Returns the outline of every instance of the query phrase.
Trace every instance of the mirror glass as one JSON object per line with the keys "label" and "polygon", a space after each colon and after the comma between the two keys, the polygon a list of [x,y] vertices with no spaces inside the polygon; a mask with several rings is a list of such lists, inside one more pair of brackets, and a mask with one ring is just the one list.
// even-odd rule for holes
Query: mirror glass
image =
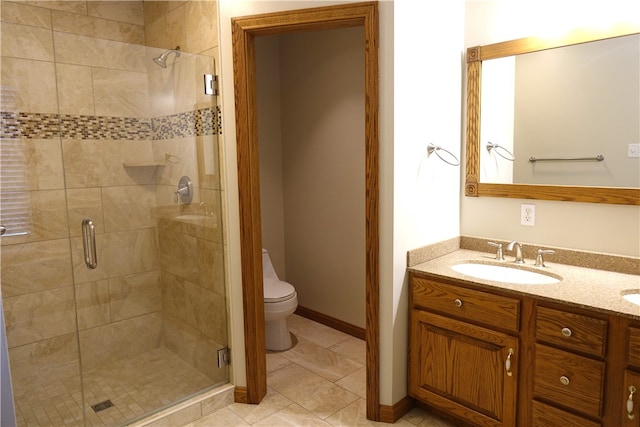
{"label": "mirror glass", "polygon": [[640,33],[634,28],[631,32],[624,29],[600,33],[578,32],[560,40],[528,38],[469,48],[467,52],[467,126],[465,195],[470,196],[488,196],[640,205]]}
{"label": "mirror glass", "polygon": [[480,182],[558,185],[574,185],[640,188],[640,157],[632,157],[640,151],[640,34],[626,36],[483,61],[481,83]]}

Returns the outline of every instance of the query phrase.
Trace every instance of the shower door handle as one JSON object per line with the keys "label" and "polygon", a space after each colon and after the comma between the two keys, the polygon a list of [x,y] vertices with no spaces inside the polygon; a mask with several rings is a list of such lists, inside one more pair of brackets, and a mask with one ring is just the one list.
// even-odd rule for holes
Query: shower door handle
{"label": "shower door handle", "polygon": [[85,218],[82,222],[82,231],[83,239],[84,257],[86,266],[90,269],[95,269],[97,266],[97,255],[95,237],[95,227],[91,219]]}

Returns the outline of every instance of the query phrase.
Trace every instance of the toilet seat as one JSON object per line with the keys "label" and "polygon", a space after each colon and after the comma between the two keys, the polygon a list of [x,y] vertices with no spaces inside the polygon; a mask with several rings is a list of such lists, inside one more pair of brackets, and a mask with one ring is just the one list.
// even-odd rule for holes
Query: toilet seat
{"label": "toilet seat", "polygon": [[294,287],[290,284],[286,282],[278,280],[268,280],[270,281],[265,281],[263,289],[264,291],[264,303],[274,303],[286,301],[296,296],[296,292]]}

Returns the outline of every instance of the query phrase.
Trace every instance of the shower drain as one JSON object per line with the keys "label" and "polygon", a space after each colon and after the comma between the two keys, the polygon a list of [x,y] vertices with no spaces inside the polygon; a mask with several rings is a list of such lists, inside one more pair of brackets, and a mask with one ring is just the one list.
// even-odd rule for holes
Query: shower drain
{"label": "shower drain", "polygon": [[93,405],[91,405],[91,407],[96,413],[111,407],[115,405],[109,400],[106,400]]}

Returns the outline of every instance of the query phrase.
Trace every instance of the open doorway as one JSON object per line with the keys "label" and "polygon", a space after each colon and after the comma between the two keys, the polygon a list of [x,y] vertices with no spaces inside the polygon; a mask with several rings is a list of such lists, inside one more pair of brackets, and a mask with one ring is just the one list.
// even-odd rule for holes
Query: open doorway
{"label": "open doorway", "polygon": [[[260,37],[255,39],[259,145],[262,243],[279,279],[291,283],[297,292],[298,306],[296,313],[361,339],[365,340],[365,232],[364,39],[363,28],[359,26],[315,31],[299,32]],[[274,335],[266,333],[266,348],[271,349],[270,340]]]}
{"label": "open doorway", "polygon": [[365,87],[365,201],[366,327],[367,419],[380,420],[379,389],[379,228],[378,103],[378,14],[377,3],[370,2],[281,12],[232,19],[238,168],[244,320],[245,333],[247,390],[236,390],[236,402],[259,403],[266,393],[266,376],[264,326],[264,301],[262,284],[260,202],[259,169],[256,92],[255,37],[303,31],[360,26],[364,29]]}

